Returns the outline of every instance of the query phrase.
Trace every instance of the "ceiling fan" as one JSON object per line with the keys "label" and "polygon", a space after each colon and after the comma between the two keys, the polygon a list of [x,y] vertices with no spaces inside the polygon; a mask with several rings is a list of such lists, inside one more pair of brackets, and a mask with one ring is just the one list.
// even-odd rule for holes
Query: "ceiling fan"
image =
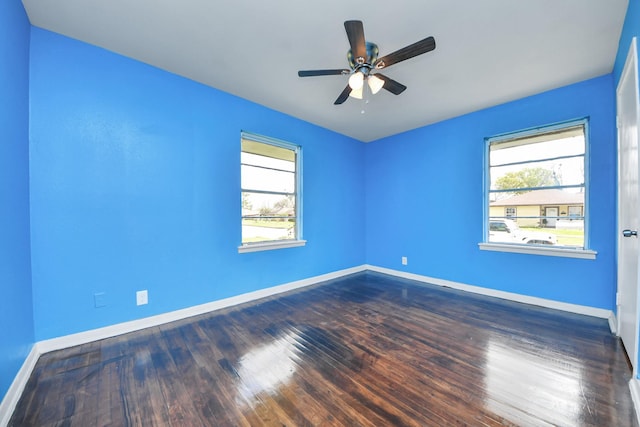
{"label": "ceiling fan", "polygon": [[350,75],[347,86],[333,104],[337,105],[344,103],[349,96],[362,100],[365,80],[374,95],[383,88],[397,96],[407,88],[400,83],[383,75],[379,71],[397,63],[434,50],[436,46],[434,37],[428,37],[378,59],[379,48],[376,44],[365,41],[363,23],[357,20],[351,20],[343,22],[351,48],[347,55],[350,69],[299,70],[298,77],[307,77],[331,75]]}

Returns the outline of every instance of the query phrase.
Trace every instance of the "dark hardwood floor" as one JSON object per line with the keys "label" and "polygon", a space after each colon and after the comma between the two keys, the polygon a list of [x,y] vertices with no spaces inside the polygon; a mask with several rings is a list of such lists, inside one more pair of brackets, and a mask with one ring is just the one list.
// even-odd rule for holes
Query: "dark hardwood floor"
{"label": "dark hardwood floor", "polygon": [[628,385],[631,373],[621,342],[610,333],[606,320],[554,311],[412,282],[375,273],[362,273],[261,301],[43,355],[38,362],[10,422],[11,426],[438,426],[458,425],[481,426],[514,425],[533,426],[637,426]]}

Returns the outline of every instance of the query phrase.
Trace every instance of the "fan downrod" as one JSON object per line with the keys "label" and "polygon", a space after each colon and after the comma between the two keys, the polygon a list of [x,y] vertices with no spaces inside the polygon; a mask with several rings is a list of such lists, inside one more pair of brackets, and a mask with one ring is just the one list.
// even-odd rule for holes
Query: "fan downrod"
{"label": "fan downrod", "polygon": [[347,58],[350,66],[352,70],[356,70],[361,67],[366,65],[368,69],[374,68],[370,65],[376,61],[378,57],[379,51],[377,44],[369,42],[366,42],[366,54],[367,58],[359,57],[355,58],[351,49],[347,52]]}

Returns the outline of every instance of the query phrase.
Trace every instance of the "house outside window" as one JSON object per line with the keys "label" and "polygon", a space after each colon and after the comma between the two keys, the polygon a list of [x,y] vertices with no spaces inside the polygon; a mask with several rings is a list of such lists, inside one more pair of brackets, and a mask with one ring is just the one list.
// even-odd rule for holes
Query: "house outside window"
{"label": "house outside window", "polygon": [[[587,137],[588,123],[586,119],[488,138],[485,189],[485,242],[548,247],[586,250],[588,246],[586,209],[588,180]],[[515,232],[502,234],[489,232],[489,224],[499,221],[512,221]]]}
{"label": "house outside window", "polygon": [[241,138],[241,209],[242,241],[239,251],[245,252],[303,245],[305,243],[301,238],[301,147],[291,143],[242,131]]}

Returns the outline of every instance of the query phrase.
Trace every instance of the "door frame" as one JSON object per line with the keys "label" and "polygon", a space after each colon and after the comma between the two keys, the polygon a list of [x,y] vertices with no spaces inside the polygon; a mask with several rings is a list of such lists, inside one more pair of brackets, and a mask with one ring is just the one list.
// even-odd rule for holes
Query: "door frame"
{"label": "door frame", "polygon": [[[622,232],[628,225],[621,223],[620,218],[621,179],[620,168],[620,132],[618,124],[618,101],[621,84],[628,73],[632,73],[631,79],[635,79],[636,89],[636,103],[638,106],[636,117],[636,123],[638,124],[639,142],[640,144],[640,104],[638,98],[638,89],[640,85],[638,78],[638,66],[637,43],[636,37],[633,36],[622,73],[616,89],[616,117],[617,139],[617,200],[616,206],[617,210],[616,215],[617,230],[616,237],[617,244],[616,259],[616,308],[617,326],[616,335],[620,336],[622,320],[620,313],[621,305],[619,299],[620,288],[618,279],[619,273],[618,268],[622,242]],[[640,326],[640,316],[636,316],[635,329],[636,344],[634,349],[626,349],[633,368],[633,378],[637,378],[638,372],[638,346]],[[640,277],[638,277],[636,283],[640,288]],[[638,301],[636,301],[636,307],[639,308]],[[640,265],[640,253],[639,255],[639,267]]]}

